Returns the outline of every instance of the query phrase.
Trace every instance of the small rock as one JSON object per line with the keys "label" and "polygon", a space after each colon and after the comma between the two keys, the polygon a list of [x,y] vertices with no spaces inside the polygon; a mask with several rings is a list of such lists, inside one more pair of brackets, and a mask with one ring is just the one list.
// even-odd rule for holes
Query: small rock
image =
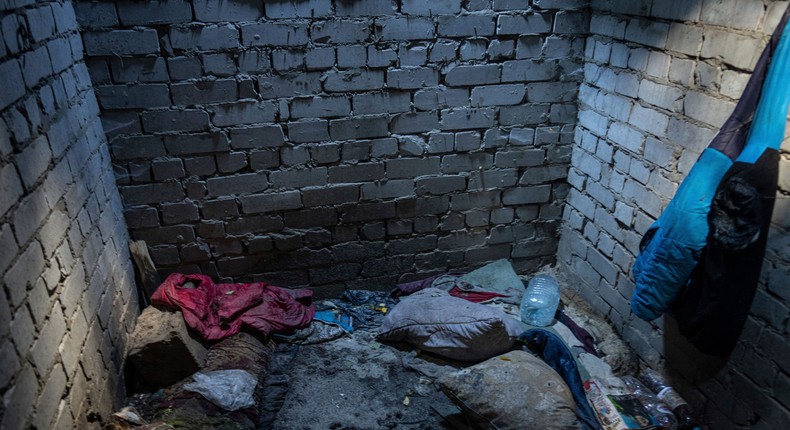
{"label": "small rock", "polygon": [[163,387],[168,386],[196,372],[206,363],[207,351],[201,342],[191,336],[180,312],[173,312],[159,309],[153,306],[148,306],[140,316],[131,339],[128,357],[128,362],[133,368],[137,377],[147,384],[154,387]]}

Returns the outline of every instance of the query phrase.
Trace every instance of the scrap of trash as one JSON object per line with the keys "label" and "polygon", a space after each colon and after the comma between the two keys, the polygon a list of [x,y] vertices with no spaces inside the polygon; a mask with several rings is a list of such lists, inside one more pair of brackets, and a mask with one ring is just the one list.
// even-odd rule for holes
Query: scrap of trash
{"label": "scrap of trash", "polygon": [[[281,369],[303,350],[337,342],[360,343],[367,354],[392,356],[402,372],[415,374],[415,383],[399,397],[400,408],[412,409],[428,395],[443,393],[450,402],[446,405],[433,405],[432,412],[445,428],[468,429],[574,428],[615,430],[638,429],[690,430],[698,425],[692,410],[659,372],[645,368],[638,371],[633,355],[606,322],[576,297],[566,295],[560,281],[549,269],[522,280],[507,260],[499,260],[467,274],[442,274],[394,286],[393,291],[346,291],[337,298],[313,303],[309,290],[287,290],[265,284],[216,284],[203,275],[170,275],[152,297],[152,305],[141,315],[130,346],[127,369],[134,375],[129,405],[113,415],[111,428],[178,428],[184,421],[207,428],[271,428],[289,392],[288,381]],[[362,356],[327,362],[371,376],[379,371]],[[338,409],[355,400],[343,393],[334,398]],[[375,377],[387,385],[385,374]]]}

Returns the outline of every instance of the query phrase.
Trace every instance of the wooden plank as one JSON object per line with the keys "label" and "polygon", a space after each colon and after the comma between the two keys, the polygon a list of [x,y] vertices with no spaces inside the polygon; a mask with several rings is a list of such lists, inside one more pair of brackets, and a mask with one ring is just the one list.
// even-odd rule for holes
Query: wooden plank
{"label": "wooden plank", "polygon": [[145,241],[140,240],[130,242],[130,251],[134,261],[142,291],[140,291],[141,295],[144,300],[143,307],[148,305],[151,296],[161,283],[161,282],[154,263],[151,258]]}

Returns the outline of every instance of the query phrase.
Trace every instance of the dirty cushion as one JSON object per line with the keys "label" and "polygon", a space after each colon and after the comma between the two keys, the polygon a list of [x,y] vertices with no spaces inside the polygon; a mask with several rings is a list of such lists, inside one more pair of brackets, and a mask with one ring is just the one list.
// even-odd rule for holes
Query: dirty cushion
{"label": "dirty cushion", "polygon": [[423,350],[456,360],[478,362],[508,351],[512,348],[515,339],[520,331],[519,321],[500,310],[451,296],[447,292],[434,288],[427,288],[402,299],[385,318],[378,332],[378,339],[385,341],[403,341]]}
{"label": "dirty cushion", "polygon": [[575,413],[574,400],[568,387],[559,375],[540,359],[524,351],[516,350],[462,370],[444,375],[437,380],[442,391],[482,428],[511,429],[580,429]]}

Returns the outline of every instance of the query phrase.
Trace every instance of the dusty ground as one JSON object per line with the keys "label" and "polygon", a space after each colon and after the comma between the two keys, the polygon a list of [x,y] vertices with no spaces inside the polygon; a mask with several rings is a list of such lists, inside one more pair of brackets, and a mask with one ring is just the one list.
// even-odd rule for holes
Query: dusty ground
{"label": "dusty ground", "polygon": [[273,428],[277,430],[329,429],[456,429],[431,408],[442,410],[453,407],[452,402],[433,386],[433,380],[403,366],[402,359],[406,352],[376,342],[371,331],[356,331],[350,335],[321,344],[297,346],[282,345],[273,357],[272,364],[279,367],[289,378],[289,389],[283,405],[276,418]]}

